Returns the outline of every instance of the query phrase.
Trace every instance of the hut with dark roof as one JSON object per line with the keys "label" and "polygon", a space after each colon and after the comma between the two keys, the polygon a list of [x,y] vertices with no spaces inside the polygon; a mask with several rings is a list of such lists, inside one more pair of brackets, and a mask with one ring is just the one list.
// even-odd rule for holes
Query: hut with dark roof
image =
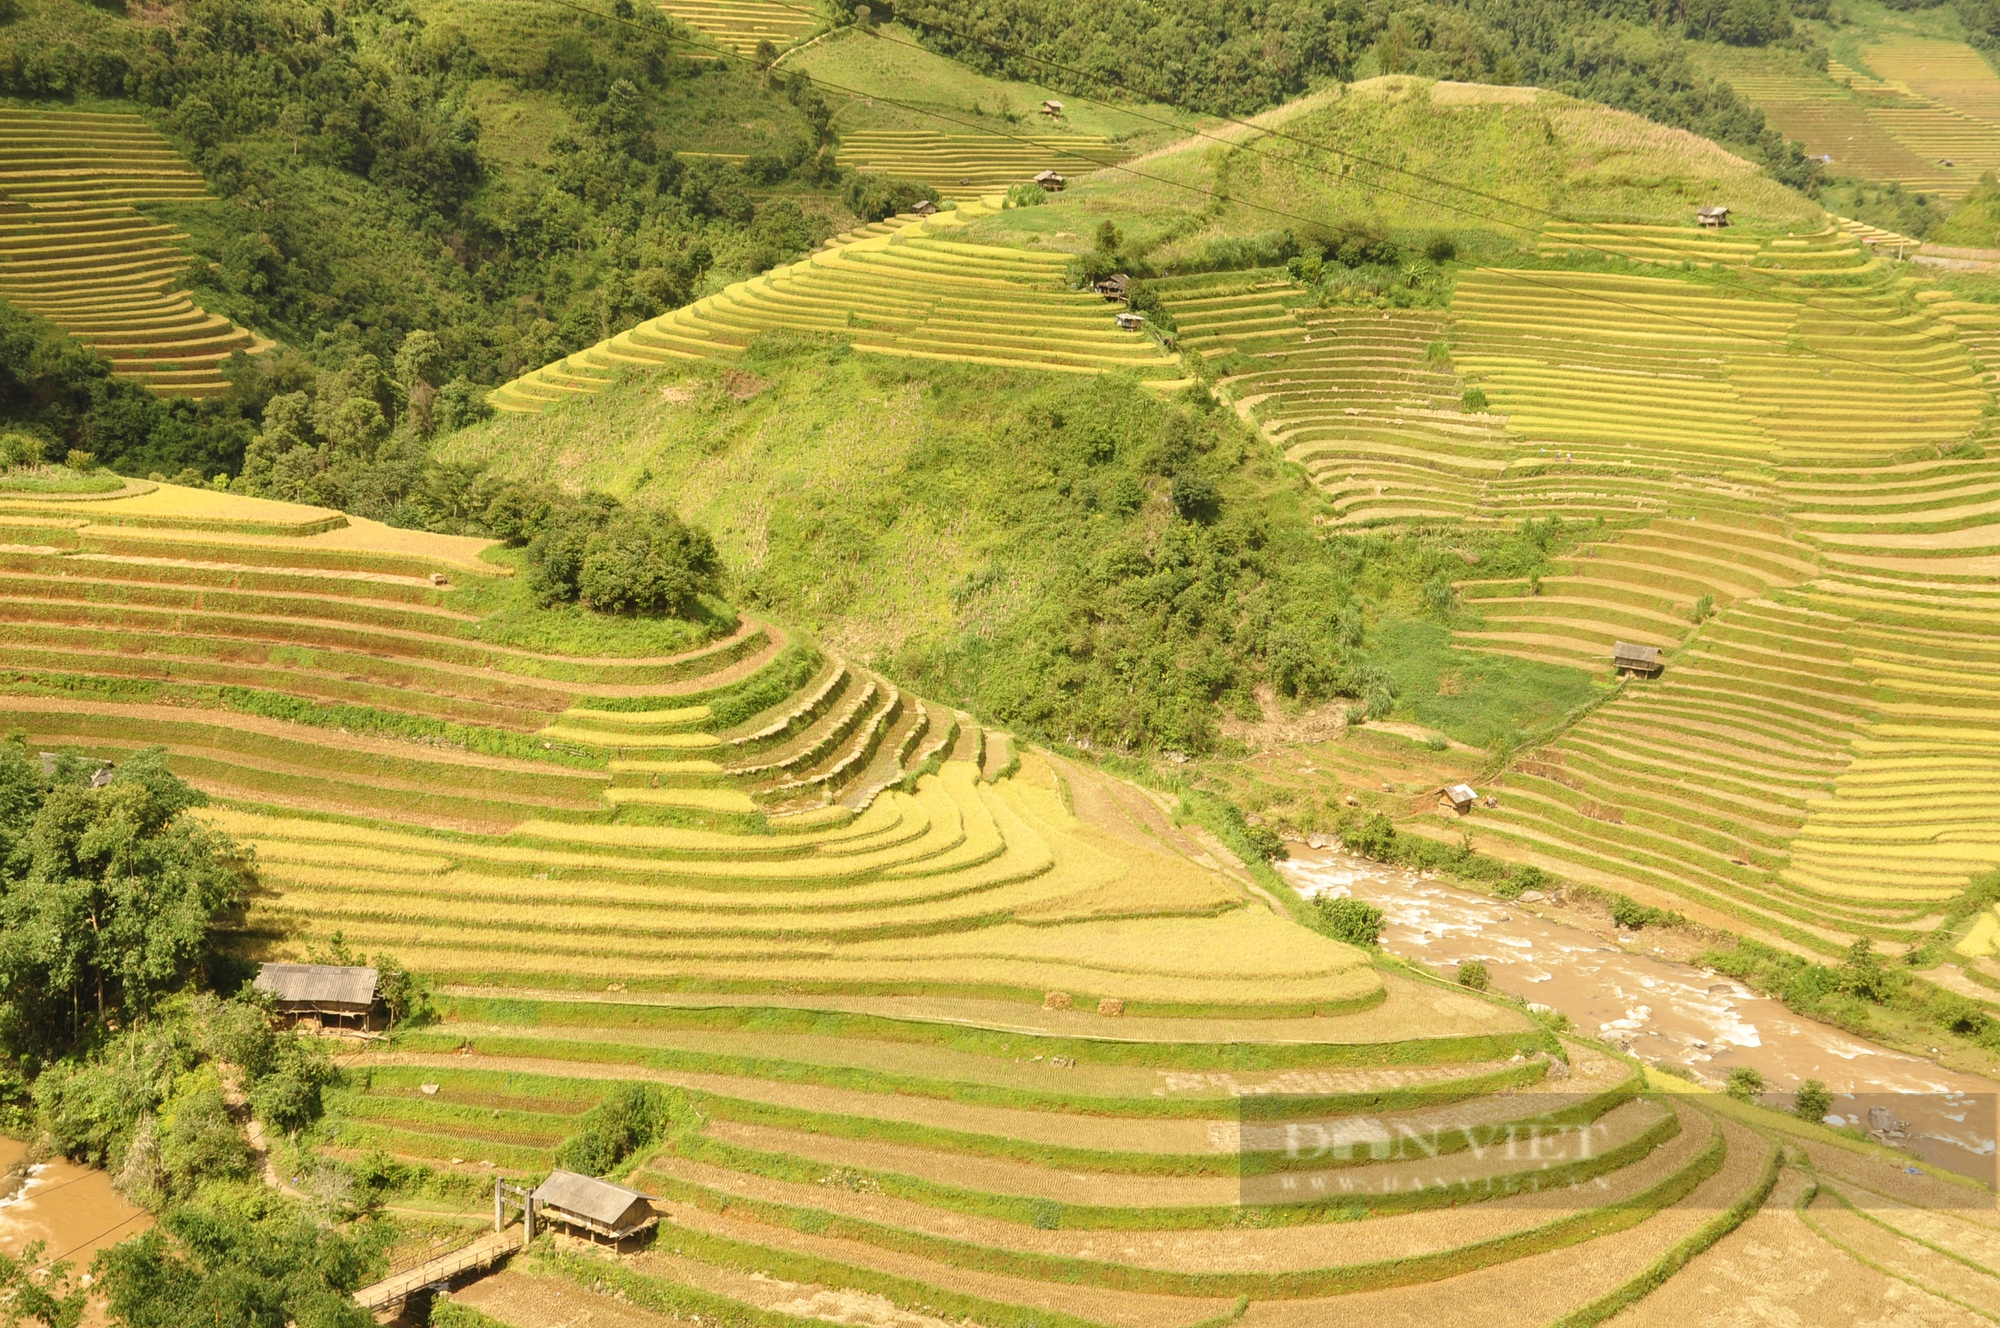
{"label": "hut with dark roof", "polygon": [[315,964],[263,963],[253,983],[253,989],[269,993],[278,1012],[295,1020],[310,1017],[365,1028],[376,1004],[378,974],[375,968]]}
{"label": "hut with dark roof", "polygon": [[617,1242],[653,1226],[659,1219],[651,1205],[651,1198],[643,1193],[602,1179],[557,1169],[535,1190],[533,1198],[537,1214],[546,1221],[559,1222],[590,1234],[594,1238],[604,1237]]}

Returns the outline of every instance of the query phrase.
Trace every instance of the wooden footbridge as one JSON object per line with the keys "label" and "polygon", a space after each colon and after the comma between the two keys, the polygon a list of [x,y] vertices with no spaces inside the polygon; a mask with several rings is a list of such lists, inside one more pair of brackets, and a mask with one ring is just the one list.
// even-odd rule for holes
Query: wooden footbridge
{"label": "wooden footbridge", "polygon": [[[355,1292],[355,1300],[362,1308],[376,1313],[401,1306],[412,1295],[428,1287],[443,1285],[462,1275],[488,1267],[530,1243],[534,1236],[536,1208],[531,1192],[495,1180],[495,1229],[467,1245],[448,1251]],[[519,1232],[508,1230],[508,1207],[520,1207],[523,1223]]]}

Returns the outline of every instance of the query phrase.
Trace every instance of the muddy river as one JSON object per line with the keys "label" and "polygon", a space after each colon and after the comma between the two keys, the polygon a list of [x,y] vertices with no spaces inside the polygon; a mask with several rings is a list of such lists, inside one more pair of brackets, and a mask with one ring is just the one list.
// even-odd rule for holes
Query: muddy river
{"label": "muddy river", "polygon": [[148,1213],[128,1203],[114,1190],[105,1172],[59,1160],[27,1165],[25,1145],[12,1139],[0,1138],[0,1249],[15,1255],[32,1242],[43,1242],[42,1261],[62,1259],[84,1270],[97,1251],[146,1229],[153,1221]]}
{"label": "muddy river", "polygon": [[1343,853],[1292,845],[1293,858],[1277,867],[1302,896],[1354,896],[1384,909],[1384,949],[1450,976],[1462,960],[1486,965],[1493,990],[1560,1011],[1584,1034],[1613,1043],[1645,1061],[1682,1066],[1717,1087],[1736,1066],[1749,1066],[1763,1075],[1782,1104],[1803,1079],[1818,1078],[1836,1095],[1831,1113],[1944,1168],[1995,1181],[1995,1083],[1867,1042],[1832,1026],[1799,1017],[1777,1002],[1710,970],[1626,949],[1588,930],[1538,916],[1528,909]]}

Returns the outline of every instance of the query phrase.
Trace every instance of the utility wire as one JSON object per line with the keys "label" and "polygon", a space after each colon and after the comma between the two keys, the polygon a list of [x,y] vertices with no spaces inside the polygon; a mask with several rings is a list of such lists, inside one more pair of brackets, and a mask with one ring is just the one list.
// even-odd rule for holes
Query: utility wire
{"label": "utility wire", "polygon": [[[1579,222],[1558,211],[1356,153],[1337,144],[1306,137],[1229,114],[1201,112],[1166,98],[1141,92],[1152,101],[1190,115],[1206,115],[1255,134],[1278,139],[1453,192],[1478,198],[1555,222],[1603,231],[1599,223]],[[1175,121],[1083,92],[1068,95],[1121,115],[1340,179],[1336,173],[1302,159],[1291,159],[1256,150],[1252,142],[1218,135],[1197,125],[1191,129]],[[1017,58],[1080,80],[1098,83],[1106,81],[1089,71],[1012,48],[958,28],[928,24],[1001,56]],[[1823,312],[1855,322],[1899,332],[1917,331],[1928,340],[1960,345],[1953,336],[1899,327],[1895,320],[1868,318],[1852,311],[1815,306]],[[1788,290],[1810,294],[1815,288],[1771,270],[1742,267],[1734,271]],[[1536,228],[1506,217],[1454,208],[1468,215],[1534,236]],[[1627,257],[1620,249],[1571,239],[1570,246],[1609,257]],[[886,35],[878,30],[873,37],[907,49],[935,55],[921,44]],[[808,16],[823,17],[818,11],[783,0],[763,0],[777,7]]]}
{"label": "utility wire", "polygon": [[[1114,170],[1223,203],[1309,225],[1319,225],[1321,220],[1268,204],[1259,204],[1231,198],[1217,191],[1137,169],[1126,163],[1102,161],[1080,150],[1047,143],[1026,135],[1009,133],[889,96],[855,89],[800,71],[792,77],[804,77],[813,85],[849,98],[877,101],[993,137],[1019,142],[1084,161],[1100,169]],[[1626,302],[1607,295],[1529,276],[1527,270],[1509,270],[1510,279],[1634,314],[1676,323],[1742,341],[1788,349],[1788,341]],[[1880,364],[1827,350],[1816,350],[1819,358],[1849,363],[1872,372],[1887,373],[1938,386],[1963,387],[1963,382],[1896,366]],[[1485,215],[1459,205],[1379,184],[1371,186],[1378,191],[1483,220]],[[652,31],[641,23],[609,15],[572,0],[544,0],[550,4],[641,31]],[[679,38],[683,43],[700,47],[730,58],[741,58],[735,50],[697,38]]]}

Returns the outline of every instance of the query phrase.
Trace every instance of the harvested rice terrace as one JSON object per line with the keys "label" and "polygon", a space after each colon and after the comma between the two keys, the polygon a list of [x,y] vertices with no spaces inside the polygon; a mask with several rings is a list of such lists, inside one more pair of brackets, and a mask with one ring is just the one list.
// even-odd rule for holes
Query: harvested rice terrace
{"label": "harvested rice terrace", "polygon": [[929,185],[945,197],[968,202],[1030,180],[1047,169],[1070,178],[1121,162],[1131,154],[1103,136],[1045,133],[1032,128],[1012,134],[940,133],[925,131],[853,131],[843,134],[837,155],[841,166]]}
{"label": "harvested rice terrace", "polygon": [[[1356,1311],[1435,1319],[1446,1299],[1508,1286],[1561,1284],[1527,1296],[1534,1324],[1616,1288],[1717,1213],[1759,1199],[1772,1178],[1767,1143],[1678,1099],[1637,1098],[1625,1065],[1574,1043],[1562,1044],[1563,1096],[1538,1094],[1557,1044],[1532,1030],[1493,1028],[1475,1001],[1398,979],[1389,1003],[1368,1015],[1315,1020],[1311,1041],[1286,1041],[1297,1026],[1278,1020],[1262,1042],[1172,1041],[1171,1020],[1130,1020],[1111,1041],[1092,1031],[1093,1015],[1049,1011],[1001,1030],[976,1016],[952,1024],[740,1005],[687,1008],[604,999],[542,1004],[496,1003],[447,997],[445,1024],[360,1058],[319,1134],[336,1155],[375,1151],[475,1175],[540,1170],[602,1092],[636,1077],[686,1093],[689,1121],[632,1176],[671,1213],[673,1239],[630,1264],[635,1286],[728,1288],[761,1304],[742,1271],[887,1290],[896,1302],[962,1309],[990,1322],[1029,1312],[1064,1323],[1193,1324],[1252,1294],[1265,1321],[1305,1324]],[[1288,1156],[1303,1115],[1382,1143]],[[1380,1043],[1406,1001],[1421,1004],[1438,998],[1425,1031]],[[1454,1143],[1422,1160],[1389,1140],[1441,1131]],[[1510,1130],[1537,1145],[1464,1148]]]}
{"label": "harvested rice terrace", "polygon": [[778,328],[825,332],[847,337],[856,351],[1077,373],[1131,372],[1144,379],[1179,383],[1178,359],[1145,334],[1118,329],[1114,310],[1095,294],[1064,289],[1064,256],[953,241],[950,229],[977,208],[931,218],[901,217],[842,235],[805,260],[735,285],[498,388],[491,399],[502,410],[533,413],[565,398],[600,391],[621,367],[738,356],[759,333]]}
{"label": "harvested rice terrace", "polygon": [[228,390],[220,368],[232,353],[267,350],[271,344],[196,305],[176,284],[189,259],[177,244],[188,237],[170,225],[155,223],[130,206],[135,202],[206,199],[204,183],[164,139],[138,116],[0,111],[0,298],[49,320],[111,361],[113,371],[166,395],[205,397]]}

